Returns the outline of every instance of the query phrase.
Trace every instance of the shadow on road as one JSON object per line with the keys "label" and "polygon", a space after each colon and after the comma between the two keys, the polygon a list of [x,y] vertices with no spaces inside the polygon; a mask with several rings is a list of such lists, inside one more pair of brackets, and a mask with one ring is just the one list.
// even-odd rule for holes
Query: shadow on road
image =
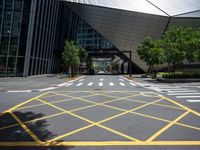
{"label": "shadow on road", "polygon": [[[0,117],[0,142],[33,142],[33,140],[29,134],[22,128],[12,116],[10,113],[6,113],[1,116]],[[47,129],[49,125],[47,121],[44,118],[43,120],[39,120],[34,122],[25,123],[26,126],[42,141],[46,141],[56,136],[56,135],[49,131]],[[64,147],[60,146],[56,147],[31,147],[8,147],[10,146],[2,147],[0,145],[0,150],[26,150],[24,149],[31,150],[68,150],[74,148],[72,147]],[[44,117],[44,114],[41,113],[25,112],[26,113],[18,111],[13,113],[21,120],[23,120],[23,122],[31,120],[38,118]]]}

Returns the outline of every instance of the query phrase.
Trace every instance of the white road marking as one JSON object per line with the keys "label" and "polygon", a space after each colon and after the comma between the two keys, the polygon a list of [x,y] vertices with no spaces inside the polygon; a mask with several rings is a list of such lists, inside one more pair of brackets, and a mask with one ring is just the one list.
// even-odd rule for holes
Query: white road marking
{"label": "white road marking", "polygon": [[189,102],[200,102],[200,100],[186,100]]}
{"label": "white road marking", "polygon": [[110,86],[114,86],[114,83],[112,82],[109,83]]}
{"label": "white road marking", "polygon": [[9,93],[20,93],[27,92],[31,92],[33,90],[20,90],[18,91],[6,91]]}
{"label": "white road marking", "polygon": [[136,86],[136,84],[132,83],[128,83],[132,85],[132,86]]}
{"label": "white road marking", "polygon": [[90,84],[89,82],[87,86],[92,86],[93,84],[93,82],[90,82]]}
{"label": "white road marking", "polygon": [[69,83],[64,86],[68,87],[71,86],[73,83]]}
{"label": "white road marking", "polygon": [[82,81],[81,83],[79,83],[75,86],[80,86],[84,83]]}
{"label": "white road marking", "polygon": [[196,96],[176,96],[176,98],[200,98],[200,95]]}
{"label": "white road marking", "polygon": [[103,81],[105,79],[101,78],[100,81]]}
{"label": "white road marking", "polygon": [[120,83],[121,86],[125,86],[125,84],[121,82]]}
{"label": "white road marking", "polygon": [[78,82],[84,81],[86,79],[80,79]]}
{"label": "white road marking", "polygon": [[121,81],[125,81],[123,79],[119,79]]}
{"label": "white road marking", "polygon": [[170,93],[182,93],[185,92],[183,93],[188,92],[198,92],[195,90],[188,90],[186,91],[167,91]]}
{"label": "white road marking", "polygon": [[184,89],[178,88],[180,89],[161,89],[163,90],[176,91],[188,91],[190,89]]}
{"label": "white road marking", "polygon": [[102,87],[103,86],[103,82],[99,82],[98,86]]}
{"label": "white road marking", "polygon": [[171,94],[166,94],[169,95],[199,95],[200,93],[169,93]]}

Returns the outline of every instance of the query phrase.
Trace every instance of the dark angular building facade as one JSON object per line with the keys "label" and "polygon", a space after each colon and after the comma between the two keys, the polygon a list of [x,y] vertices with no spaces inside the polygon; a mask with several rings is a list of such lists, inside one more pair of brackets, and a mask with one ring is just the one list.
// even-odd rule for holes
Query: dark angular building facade
{"label": "dark angular building facade", "polygon": [[[111,49],[112,48],[119,51],[132,51],[132,67],[135,72],[144,72],[147,68],[144,62],[140,60],[136,52],[136,48],[146,35],[150,35],[154,38],[160,38],[170,25],[181,25],[196,28],[200,27],[200,0],[0,0],[0,77],[28,76],[53,73],[61,71],[60,67],[62,67],[61,54],[63,48],[64,40],[68,39],[76,41],[78,45],[91,50]],[[123,58],[128,58],[125,53]]]}

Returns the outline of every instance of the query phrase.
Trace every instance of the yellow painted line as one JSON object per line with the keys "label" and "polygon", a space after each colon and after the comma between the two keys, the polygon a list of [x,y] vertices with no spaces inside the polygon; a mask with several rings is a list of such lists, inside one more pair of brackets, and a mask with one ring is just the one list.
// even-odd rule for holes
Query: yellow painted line
{"label": "yellow painted line", "polygon": [[161,95],[160,97],[162,97],[162,98],[171,102],[185,109],[190,111],[192,113],[198,116],[200,116],[200,113],[189,108],[177,102],[166,97]]}
{"label": "yellow painted line", "polygon": [[145,104],[135,108],[124,112],[116,115],[103,120],[98,123],[103,123],[107,121],[111,120],[120,116],[127,114],[131,112],[142,108],[152,104],[153,103],[157,102],[162,100],[163,99],[159,99],[157,100],[147,104]]}
{"label": "yellow painted line", "polygon": [[12,118],[16,118],[15,119],[27,133],[38,143],[40,143],[41,142],[37,136],[23,123],[14,113],[10,112],[10,114],[14,117]]}
{"label": "yellow painted line", "polygon": [[[65,114],[65,112],[61,112],[61,113],[54,114],[52,115],[46,116],[39,118],[27,121],[23,122],[24,124],[34,122],[41,120],[46,119],[57,116],[64,114]],[[0,131],[3,130],[13,127],[20,125],[21,124],[17,123],[15,124],[14,124],[6,126],[0,128]]]}
{"label": "yellow painted line", "polygon": [[[99,105],[100,103],[95,102],[88,100],[85,99],[80,97],[70,96],[72,95],[63,94],[52,92],[53,93],[63,96],[65,96],[70,97],[70,98],[79,100],[84,101],[88,101],[86,102],[93,103]],[[141,94],[132,94],[134,95],[130,95],[128,96],[115,99],[116,100],[123,100],[121,99],[132,97],[138,96]],[[109,100],[105,102],[109,102],[108,101],[110,102],[111,101]],[[99,95],[99,94],[98,93],[98,95]],[[101,95],[101,94],[100,93],[100,95]]]}
{"label": "yellow painted line", "polygon": [[[140,141],[142,142],[123,141],[102,141],[104,142],[88,141],[81,142],[73,141],[65,141],[63,142],[51,142],[53,143],[43,142],[39,143],[33,142],[0,142],[0,146],[18,147],[20,146],[31,147],[31,146],[35,147],[39,146],[38,147],[42,146],[45,147],[54,146],[52,147],[63,146],[68,147],[68,146],[72,147],[70,146],[198,146],[200,145],[200,141],[158,141],[146,142]],[[189,150],[189,147],[188,148]]]}
{"label": "yellow painted line", "polygon": [[42,96],[42,98],[48,98],[53,97],[58,95],[53,94],[49,94],[45,96]]}
{"label": "yellow painted line", "polygon": [[[156,117],[144,114],[135,112],[130,112],[130,113],[141,116],[149,118],[156,120],[157,120],[170,123],[172,121],[168,120],[161,118]],[[177,122],[174,124],[181,126],[193,129],[198,130],[200,131],[200,128],[198,127],[192,126],[190,125]]]}
{"label": "yellow painted line", "polygon": [[[176,109],[181,110],[186,110],[184,108],[172,106],[163,104],[155,103],[151,105],[155,105],[165,107]],[[129,101],[131,101],[141,103],[148,103],[148,102],[137,100],[126,99]]]}
{"label": "yellow painted line", "polygon": [[67,113],[75,117],[85,121],[91,124],[95,124],[95,125],[105,129],[109,131],[113,132],[124,137],[128,138],[129,140],[138,141],[139,141],[139,140],[129,136],[122,133],[118,134],[120,133],[117,131],[114,132],[114,130],[103,126],[104,125],[100,125],[99,123],[94,122],[90,120],[75,114],[71,112],[61,108],[49,103],[39,99],[37,100],[47,104],[48,105],[53,107],[57,109]]}
{"label": "yellow painted line", "polygon": [[[96,123],[93,123],[93,125],[96,125],[100,127],[110,131],[119,135],[125,137],[129,139],[132,138],[132,137],[125,135],[117,131],[114,131],[113,129],[106,127],[100,124],[110,120],[126,114],[130,112],[144,107],[150,105],[150,103],[149,103],[144,105],[143,105],[136,108],[132,109],[128,111],[126,111],[117,115],[115,115],[111,117],[107,118]],[[59,137],[57,137],[56,136],[56,140],[67,136],[67,134],[64,134]],[[159,100],[152,102],[151,103],[158,102],[156,101],[160,101],[163,99],[159,99]],[[137,140],[138,142],[138,140],[134,138],[134,139],[131,140]],[[51,141],[55,140],[55,139],[51,139],[53,140],[49,140]]]}
{"label": "yellow painted line", "polygon": [[[45,105],[47,104],[41,103],[43,104],[38,104],[27,106],[22,107],[15,109],[18,110],[22,110],[23,109],[36,107]],[[75,99],[66,99],[68,100],[64,99],[62,100],[56,100],[52,102],[48,102],[53,104],[57,103],[66,102],[74,100]],[[90,97],[95,95],[89,95],[85,96],[81,97],[81,98],[85,98]],[[58,96],[58,94],[55,95]],[[40,97],[41,99],[43,98],[41,97]],[[66,97],[66,96],[65,95],[65,97]]]}
{"label": "yellow painted line", "polygon": [[24,105],[40,97],[49,93],[50,92],[45,92],[47,93],[44,93],[40,95],[34,97],[24,102],[20,103],[9,109],[4,111],[3,113],[2,111],[3,114],[7,112],[9,113],[9,112],[14,110],[19,107]]}
{"label": "yellow painted line", "polygon": [[94,124],[96,123],[92,124],[89,125],[78,129],[70,132],[62,135],[54,138],[46,142],[53,142],[64,137],[66,137],[81,131],[89,128],[96,125]]}
{"label": "yellow painted line", "polygon": [[95,93],[99,93],[103,92],[108,93],[120,93],[118,92],[123,93],[138,93],[138,94],[142,92],[140,91],[106,91],[102,90],[100,91],[90,90],[88,91],[55,91],[57,92],[61,92],[61,93],[65,92],[70,93],[78,93],[82,92],[85,93],[83,92],[90,93],[88,92]]}
{"label": "yellow painted line", "polygon": [[[132,111],[133,112],[128,112],[135,115],[137,115],[142,116],[148,118],[161,121],[170,123],[172,121],[165,119],[161,118],[152,116],[151,115],[147,115],[145,114],[139,113]],[[178,126],[183,126],[189,128],[197,130],[200,130],[200,128],[198,127],[193,126],[186,124],[176,122],[175,124],[180,125]],[[127,110],[120,108],[108,105],[105,105],[105,103],[100,103],[99,105],[110,108],[121,111],[126,112]]]}
{"label": "yellow painted line", "polygon": [[147,140],[147,142],[151,142],[152,141],[165,131],[175,124],[177,122],[187,115],[188,113],[189,115],[189,111],[188,111],[184,113],[168,124],[164,127],[158,131],[152,136]]}
{"label": "yellow painted line", "polygon": [[[116,100],[112,100],[96,104],[95,102],[95,104],[83,107],[77,108],[70,110],[70,112],[72,112],[88,108],[96,106],[103,104],[105,104],[111,102],[118,101],[118,99],[114,99]],[[56,116],[63,114],[67,113],[66,112],[63,112],[59,113],[43,117],[31,120],[25,122],[23,123],[28,123],[38,121],[44,119],[46,119]],[[0,131],[5,129],[13,127],[18,125],[20,124],[13,124],[8,126],[2,127],[1,126]],[[47,105],[43,103],[42,103],[41,105]],[[54,103],[52,102],[51,102],[52,104]],[[69,99],[72,100],[74,99]],[[21,106],[20,108],[22,108]]]}
{"label": "yellow painted line", "polygon": [[[151,105],[156,105],[166,107],[173,108],[174,109],[185,110],[185,109],[181,107],[177,107],[163,104],[156,103]],[[128,98],[124,99],[126,100],[140,103],[148,103],[148,102],[141,100],[140,100],[126,99]],[[110,95],[103,95],[105,96],[114,98],[118,98],[118,97]],[[159,97],[158,95],[157,97]],[[107,94],[107,93],[106,92],[106,94]],[[140,93],[140,95],[141,95],[141,94]]]}

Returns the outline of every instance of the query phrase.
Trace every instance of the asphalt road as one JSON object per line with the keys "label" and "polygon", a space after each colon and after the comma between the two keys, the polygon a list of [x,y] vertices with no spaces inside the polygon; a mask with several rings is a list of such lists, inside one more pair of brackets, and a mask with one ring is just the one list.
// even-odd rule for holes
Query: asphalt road
{"label": "asphalt road", "polygon": [[[37,93],[33,92],[27,93],[0,93],[0,109],[2,113],[0,115],[0,149],[26,149],[51,150],[49,149],[64,150],[70,149],[75,150],[119,150],[123,149],[132,150],[189,150],[199,150],[200,146],[200,116],[199,89],[198,85],[189,86],[185,85],[151,84],[129,80],[120,76],[101,75],[97,76],[85,76],[77,80],[73,80],[68,82],[62,87],[53,90]],[[183,93],[190,93],[184,95]]]}

